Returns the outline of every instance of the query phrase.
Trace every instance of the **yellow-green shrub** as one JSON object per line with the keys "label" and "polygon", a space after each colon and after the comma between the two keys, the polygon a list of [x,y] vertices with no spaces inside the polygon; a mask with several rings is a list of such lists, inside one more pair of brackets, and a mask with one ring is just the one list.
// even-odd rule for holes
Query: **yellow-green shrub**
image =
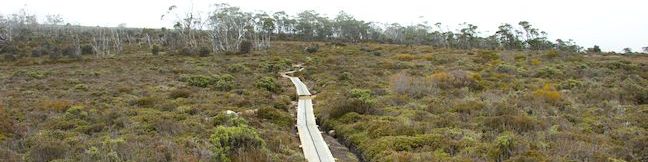
{"label": "yellow-green shrub", "polygon": [[556,90],[556,88],[550,84],[546,83],[542,88],[538,89],[533,92],[533,95],[544,100],[548,102],[553,103],[557,102],[561,100],[561,93]]}
{"label": "yellow-green shrub", "polygon": [[410,61],[418,59],[418,57],[411,54],[399,54],[393,57],[396,59],[402,61]]}

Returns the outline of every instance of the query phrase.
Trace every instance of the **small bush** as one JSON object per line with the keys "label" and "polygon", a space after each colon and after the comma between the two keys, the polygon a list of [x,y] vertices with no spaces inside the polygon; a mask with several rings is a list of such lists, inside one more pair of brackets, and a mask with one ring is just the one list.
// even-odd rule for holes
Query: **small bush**
{"label": "small bush", "polygon": [[212,52],[210,48],[206,47],[201,47],[199,50],[199,56],[201,57],[205,57],[209,56],[211,52]]}
{"label": "small bush", "polygon": [[477,59],[473,60],[477,63],[487,63],[491,61],[496,60],[500,58],[499,54],[498,54],[494,51],[481,51],[477,53]]}
{"label": "small bush", "polygon": [[240,47],[239,52],[242,54],[247,54],[251,52],[253,47],[253,46],[252,42],[245,40],[240,43]]}
{"label": "small bush", "polygon": [[193,86],[205,88],[210,85],[213,85],[216,81],[217,80],[213,77],[201,75],[195,75],[191,76],[182,76],[180,79],[180,81],[188,83],[191,86]]}
{"label": "small bush", "polygon": [[538,89],[533,92],[533,95],[542,99],[548,102],[554,103],[560,101],[561,99],[561,94],[550,84],[545,84],[542,88]]}
{"label": "small bush", "polygon": [[352,76],[352,74],[348,72],[347,72],[343,72],[343,74],[342,72],[338,78],[338,80],[343,80],[341,81],[350,80]]}
{"label": "small bush", "polygon": [[214,118],[212,121],[213,125],[216,126],[236,127],[246,126],[249,123],[242,118],[235,115],[230,115],[223,113],[221,113],[214,117]]}
{"label": "small bush", "polygon": [[570,80],[566,80],[560,83],[559,86],[560,89],[572,89],[578,87],[580,87],[584,84],[581,81],[572,79],[568,79]]}
{"label": "small bush", "polygon": [[65,111],[72,106],[72,102],[71,102],[67,100],[47,100],[43,101],[39,104],[46,110],[56,111],[59,112],[63,112]]}
{"label": "small bush", "polygon": [[43,56],[43,52],[42,50],[37,48],[38,49],[33,49],[32,52],[31,57],[39,57]]}
{"label": "small bush", "polygon": [[489,154],[493,159],[497,159],[497,161],[502,161],[506,160],[510,157],[512,156],[513,149],[515,145],[515,140],[514,142],[513,134],[509,132],[506,132],[501,135],[495,140],[495,144],[491,150],[490,148]]}
{"label": "small bush", "polygon": [[559,52],[556,50],[550,50],[546,52],[544,56],[548,58],[554,58],[559,56]]}
{"label": "small bush", "polygon": [[173,99],[182,98],[188,98],[192,95],[192,91],[187,89],[176,89],[172,91],[171,91],[169,95],[169,98]]}
{"label": "small bush", "polygon": [[332,118],[338,118],[348,113],[353,112],[360,114],[371,114],[377,112],[374,108],[376,103],[376,98],[372,95],[370,90],[362,89],[353,89],[349,91],[344,95],[337,99],[337,101],[331,103],[336,103],[329,112],[329,116]]}
{"label": "small bush", "polygon": [[130,104],[134,106],[144,107],[148,108],[152,107],[156,104],[157,100],[155,98],[151,97],[141,97],[141,98],[131,101]]}
{"label": "small bush", "polygon": [[378,51],[373,51],[369,53],[372,54],[374,56],[382,56],[382,52]]}
{"label": "small bush", "polygon": [[17,55],[13,54],[6,53],[5,55],[4,53],[4,57],[3,55],[5,61],[16,61],[18,59]]}
{"label": "small bush", "polygon": [[517,67],[507,64],[499,64],[496,68],[497,72],[504,73],[515,74],[517,71]]}
{"label": "small bush", "polygon": [[262,77],[264,78],[259,78],[256,83],[256,87],[259,88],[272,92],[277,93],[281,91],[281,87],[276,82],[274,78],[270,77]]}
{"label": "small bush", "polygon": [[555,78],[560,77],[564,74],[563,73],[560,69],[554,68],[556,67],[547,66],[542,68],[537,71],[535,76],[537,77],[550,78]]}
{"label": "small bush", "polygon": [[311,45],[305,48],[304,51],[308,53],[312,53],[310,54],[318,52],[320,47],[319,46],[318,44],[313,44],[315,45]]}
{"label": "small bush", "polygon": [[[64,140],[57,139],[50,137],[39,137],[31,141],[32,145],[29,149],[26,157],[28,161],[51,161],[59,159],[64,159],[66,154],[70,150],[70,146],[63,141]],[[45,135],[40,135],[43,136]]]}
{"label": "small bush", "polygon": [[214,85],[214,88],[221,91],[229,91],[234,88],[234,78],[233,76],[228,74],[225,74],[218,77],[217,76],[217,80]]}
{"label": "small bush", "polygon": [[224,74],[226,75],[216,76],[192,75],[190,76],[182,76],[179,81],[185,82],[192,86],[200,87],[205,88],[210,86],[215,88],[218,90],[223,91],[227,91],[231,90],[234,86],[234,77],[228,74]]}
{"label": "small bush", "polygon": [[435,73],[430,76],[431,80],[435,82],[438,87],[447,89],[448,88],[457,88],[468,87],[474,89],[478,89],[478,84],[477,86],[476,81],[481,76],[477,76],[470,73],[462,70],[452,70],[454,71],[446,72],[439,72]]}
{"label": "small bush", "polygon": [[196,55],[196,50],[188,47],[185,47],[181,49],[176,52],[176,54],[182,55],[185,56],[192,56]]}
{"label": "small bush", "polygon": [[84,55],[89,55],[94,54],[94,50],[92,46],[90,45],[84,45],[82,46],[81,47],[81,54]]}
{"label": "small bush", "polygon": [[20,71],[16,71],[13,75],[13,77],[23,77],[31,79],[43,79],[48,77],[49,75],[49,73],[48,72],[38,71],[32,71],[18,70]]}
{"label": "small bush", "polygon": [[217,160],[218,161],[228,162],[232,160],[231,156],[232,157],[236,157],[236,155],[246,154],[247,153],[265,149],[265,142],[260,136],[254,129],[247,126],[227,127],[220,126],[215,129],[213,134],[210,137],[210,142],[215,146],[213,150]]}
{"label": "small bush", "polygon": [[289,127],[293,124],[293,120],[291,116],[287,113],[286,113],[274,108],[260,108],[257,113],[257,117],[264,119],[270,120],[271,122],[281,126],[284,127]]}
{"label": "small bush", "polygon": [[231,64],[231,65],[227,67],[227,71],[231,73],[238,73],[243,71],[247,71],[249,69],[243,64],[238,63],[236,64]]}
{"label": "small bush", "polygon": [[411,61],[419,58],[417,58],[417,57],[411,54],[399,54],[395,56],[395,59],[402,61]]}
{"label": "small bush", "polygon": [[1,104],[0,106],[0,142],[3,140],[1,139],[5,137],[9,134],[14,132],[14,122],[9,116],[9,115],[2,106]]}
{"label": "small bush", "polygon": [[159,55],[160,50],[161,51],[159,46],[157,45],[153,45],[151,49],[151,53],[154,55]]}

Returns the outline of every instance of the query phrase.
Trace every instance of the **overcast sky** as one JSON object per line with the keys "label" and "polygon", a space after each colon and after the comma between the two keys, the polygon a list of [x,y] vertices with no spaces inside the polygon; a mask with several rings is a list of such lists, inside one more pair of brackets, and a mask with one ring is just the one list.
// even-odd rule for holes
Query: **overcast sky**
{"label": "overcast sky", "polygon": [[23,8],[42,17],[47,14],[61,14],[69,23],[93,26],[116,26],[123,23],[130,27],[145,27],[158,28],[164,26],[169,26],[169,22],[161,21],[160,17],[170,5],[175,4],[183,8],[188,8],[192,2],[195,9],[207,11],[210,5],[216,3],[226,3],[240,7],[244,10],[253,11],[261,10],[270,12],[283,11],[294,14],[304,10],[314,10],[331,17],[335,16],[341,9],[362,20],[379,22],[398,23],[407,25],[427,21],[432,24],[440,22],[453,28],[459,23],[466,22],[479,26],[480,31],[490,35],[496,30],[497,26],[503,23],[517,24],[520,20],[527,20],[540,29],[549,33],[550,39],[555,40],[556,38],[573,39],[581,46],[590,47],[597,43],[605,50],[619,51],[625,47],[629,47],[636,51],[648,45],[648,1],[644,0],[492,0],[448,0],[442,1],[420,0],[314,0],[192,0],[126,0],[0,0],[0,14],[9,14],[14,13]]}

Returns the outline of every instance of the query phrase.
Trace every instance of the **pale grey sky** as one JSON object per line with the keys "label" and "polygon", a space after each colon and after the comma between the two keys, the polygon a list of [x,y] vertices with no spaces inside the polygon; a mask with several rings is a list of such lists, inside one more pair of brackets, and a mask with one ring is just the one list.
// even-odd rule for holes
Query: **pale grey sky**
{"label": "pale grey sky", "polygon": [[545,0],[541,1],[533,0],[448,0],[442,1],[420,0],[370,0],[364,1],[342,0],[192,0],[127,0],[0,0],[0,14],[9,14],[14,13],[23,8],[42,17],[47,14],[60,14],[70,23],[92,26],[116,26],[121,23],[125,23],[130,27],[154,27],[169,26],[169,22],[161,21],[160,17],[170,5],[175,4],[185,9],[193,2],[195,10],[208,11],[210,4],[225,3],[240,7],[244,10],[251,11],[261,10],[270,12],[279,11],[286,11],[291,14],[306,10],[315,10],[333,18],[341,9],[355,16],[360,19],[368,21],[411,24],[427,21],[431,23],[441,22],[453,28],[459,23],[466,22],[478,25],[480,30],[486,34],[492,34],[500,24],[505,23],[517,24],[520,20],[527,20],[537,27],[549,33],[549,37],[553,40],[557,38],[573,39],[581,46],[590,47],[596,43],[606,50],[619,51],[623,48],[629,47],[636,51],[640,51],[642,47],[648,46],[648,1],[642,0]]}

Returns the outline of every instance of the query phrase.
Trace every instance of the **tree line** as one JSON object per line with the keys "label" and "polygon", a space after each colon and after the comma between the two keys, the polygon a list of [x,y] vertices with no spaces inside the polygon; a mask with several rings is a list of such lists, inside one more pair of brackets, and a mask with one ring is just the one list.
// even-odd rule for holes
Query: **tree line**
{"label": "tree line", "polygon": [[[426,45],[442,48],[465,49],[522,50],[557,50],[562,51],[600,53],[601,49],[597,46],[584,50],[572,40],[559,39],[552,41],[548,39],[547,33],[533,26],[530,22],[522,21],[515,24],[502,24],[490,35],[481,32],[476,24],[462,23],[459,28],[454,30],[448,29],[441,23],[430,24],[426,22],[410,25],[404,25],[397,23],[380,23],[360,20],[343,11],[331,18],[312,10],[307,10],[292,16],[283,11],[271,13],[262,11],[248,12],[227,4],[215,4],[205,17],[197,11],[179,9],[177,6],[170,6],[167,12],[162,15],[163,19],[173,20],[173,28],[150,29],[118,27],[88,27],[65,24],[60,15],[48,15],[44,22],[38,22],[36,16],[23,10],[15,14],[4,16],[0,14],[0,54],[4,53],[6,59],[14,59],[30,55],[35,56],[48,55],[54,59],[64,56],[77,58],[84,54],[93,54],[97,56],[111,55],[131,52],[146,47],[166,50],[170,53],[182,54],[232,53],[269,48],[271,40],[294,41],[328,41],[354,43],[367,42],[388,43],[410,45]],[[625,53],[633,53],[628,48]],[[642,49],[648,53],[648,48]]]}

